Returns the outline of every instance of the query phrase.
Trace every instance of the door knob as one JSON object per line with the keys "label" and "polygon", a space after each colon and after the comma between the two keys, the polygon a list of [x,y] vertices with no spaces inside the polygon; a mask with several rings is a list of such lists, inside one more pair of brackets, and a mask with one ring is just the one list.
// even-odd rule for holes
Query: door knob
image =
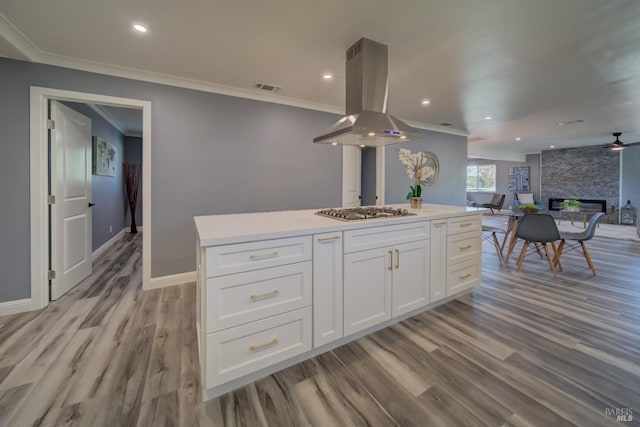
{"label": "door knob", "polygon": [[95,203],[93,203],[89,202],[88,205],[88,207],[92,207],[95,206]]}

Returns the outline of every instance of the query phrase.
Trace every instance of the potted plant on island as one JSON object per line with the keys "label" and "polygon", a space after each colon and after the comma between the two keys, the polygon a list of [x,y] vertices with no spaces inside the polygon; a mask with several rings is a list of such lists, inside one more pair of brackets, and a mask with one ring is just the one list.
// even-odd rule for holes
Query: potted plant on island
{"label": "potted plant on island", "polygon": [[413,185],[410,185],[410,190],[405,198],[410,201],[411,208],[421,208],[422,204],[422,185],[429,185],[435,182],[439,175],[439,163],[437,158],[434,153],[423,151],[411,154],[410,150],[401,148],[398,151],[399,158],[406,169],[408,177],[413,180]]}
{"label": "potted plant on island", "polygon": [[524,204],[518,206],[517,209],[526,214],[537,213],[540,211],[540,207],[534,204]]}

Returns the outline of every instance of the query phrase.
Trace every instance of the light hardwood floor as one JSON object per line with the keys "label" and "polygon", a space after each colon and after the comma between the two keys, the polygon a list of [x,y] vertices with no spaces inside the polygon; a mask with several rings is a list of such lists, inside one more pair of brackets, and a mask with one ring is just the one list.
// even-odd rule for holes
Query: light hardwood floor
{"label": "light hardwood floor", "polygon": [[[268,377],[219,398],[201,403],[195,324],[195,284],[142,292],[141,287],[141,236],[126,236],[95,263],[93,275],[45,310],[0,318],[0,426],[56,425],[101,426],[307,426],[369,425],[378,426],[587,426],[640,425],[640,243],[596,238],[588,244],[599,275],[593,277],[581,255],[563,254],[564,272],[555,280],[544,260],[529,258],[517,274],[513,259],[508,266],[499,264],[493,247],[485,241],[483,284],[464,297]],[[630,410],[634,421],[622,423],[607,413]]]}

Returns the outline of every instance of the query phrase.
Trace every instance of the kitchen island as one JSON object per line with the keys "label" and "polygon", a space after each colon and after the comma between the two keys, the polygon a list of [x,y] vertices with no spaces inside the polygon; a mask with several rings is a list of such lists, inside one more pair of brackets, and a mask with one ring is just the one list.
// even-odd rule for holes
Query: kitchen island
{"label": "kitchen island", "polygon": [[441,304],[470,291],[481,279],[481,209],[446,205],[426,205],[421,209],[409,209],[404,204],[393,208],[406,209],[410,215],[352,221],[342,221],[317,215],[315,210],[269,212],[195,217],[197,232],[197,323],[203,394],[205,400],[230,391],[282,369]]}

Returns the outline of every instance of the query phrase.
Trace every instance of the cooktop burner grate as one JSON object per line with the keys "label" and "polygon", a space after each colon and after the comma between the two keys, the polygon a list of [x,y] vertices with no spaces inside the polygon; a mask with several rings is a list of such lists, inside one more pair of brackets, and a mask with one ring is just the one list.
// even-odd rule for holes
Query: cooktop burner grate
{"label": "cooktop burner grate", "polygon": [[407,209],[403,209],[387,207],[356,207],[354,208],[326,209],[316,212],[316,214],[344,221],[349,221],[375,219],[416,215],[415,213],[410,213]]}

